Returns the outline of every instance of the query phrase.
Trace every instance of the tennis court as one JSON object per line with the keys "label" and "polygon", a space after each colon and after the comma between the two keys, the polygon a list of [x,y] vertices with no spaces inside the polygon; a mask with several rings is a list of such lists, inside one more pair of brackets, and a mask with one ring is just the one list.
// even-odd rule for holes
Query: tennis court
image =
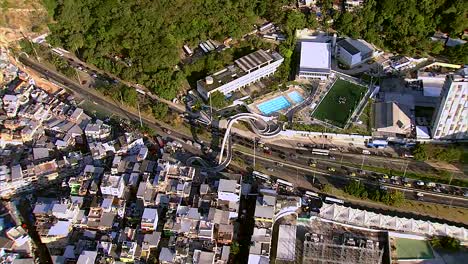
{"label": "tennis court", "polygon": [[395,238],[396,250],[398,260],[399,259],[433,259],[434,255],[432,249],[429,244],[429,242],[425,240],[421,240],[402,238]]}
{"label": "tennis court", "polygon": [[355,84],[338,78],[325,97],[314,112],[312,117],[331,124],[338,127],[343,128],[359,103],[366,93],[367,87]]}

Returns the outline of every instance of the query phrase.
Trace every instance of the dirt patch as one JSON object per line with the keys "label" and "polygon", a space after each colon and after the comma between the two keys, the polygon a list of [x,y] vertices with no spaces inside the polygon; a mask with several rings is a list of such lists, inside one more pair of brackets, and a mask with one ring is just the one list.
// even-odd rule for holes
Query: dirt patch
{"label": "dirt patch", "polygon": [[40,0],[0,0],[0,45],[6,46],[13,42],[22,38],[23,34],[28,37],[35,37],[48,31],[47,24],[49,21],[48,15],[46,10],[42,5]]}

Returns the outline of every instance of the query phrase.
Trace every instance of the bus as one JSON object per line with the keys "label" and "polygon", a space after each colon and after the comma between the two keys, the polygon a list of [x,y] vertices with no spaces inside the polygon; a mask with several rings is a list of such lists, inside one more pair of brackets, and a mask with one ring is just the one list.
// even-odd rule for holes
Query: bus
{"label": "bus", "polygon": [[277,179],[276,183],[279,185],[286,186],[284,187],[294,188],[294,185],[291,183],[287,181],[279,179]]}
{"label": "bus", "polygon": [[305,197],[306,196],[313,198],[320,198],[319,194],[311,191],[306,191],[305,193]]}
{"label": "bus", "polygon": [[189,45],[184,45],[183,48],[186,53],[188,56],[192,56],[193,55],[193,51],[187,46]]}
{"label": "bus", "polygon": [[313,150],[312,148],[312,154],[319,155],[328,156],[329,154],[329,150],[322,149],[318,149],[314,148]]}
{"label": "bus", "polygon": [[260,179],[264,181],[270,181],[270,176],[259,172],[257,171],[253,171],[252,174],[255,179]]}
{"label": "bus", "polygon": [[144,90],[139,89],[135,89],[136,91],[137,92],[143,95],[146,95],[146,92],[142,91]]}
{"label": "bus", "polygon": [[333,203],[343,205],[344,203],[344,201],[340,199],[330,197],[326,197],[325,200],[326,203]]}

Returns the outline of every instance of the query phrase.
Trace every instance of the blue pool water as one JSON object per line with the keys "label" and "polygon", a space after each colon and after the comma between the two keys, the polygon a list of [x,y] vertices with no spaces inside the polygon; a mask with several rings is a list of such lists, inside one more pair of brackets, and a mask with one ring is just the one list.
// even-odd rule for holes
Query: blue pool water
{"label": "blue pool water", "polygon": [[288,93],[288,96],[293,102],[297,104],[302,102],[303,100],[304,102],[304,99],[299,92],[295,91]]}
{"label": "blue pool water", "polygon": [[268,115],[270,114],[289,107],[292,106],[284,96],[279,96],[264,102],[257,105],[257,107],[264,115]]}

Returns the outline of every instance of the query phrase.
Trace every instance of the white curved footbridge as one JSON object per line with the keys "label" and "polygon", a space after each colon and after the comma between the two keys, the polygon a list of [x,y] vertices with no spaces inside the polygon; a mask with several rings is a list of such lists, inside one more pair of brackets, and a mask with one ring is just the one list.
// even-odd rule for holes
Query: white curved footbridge
{"label": "white curved footbridge", "polygon": [[208,163],[199,157],[192,157],[187,160],[187,164],[191,164],[196,161],[201,163],[203,167],[212,171],[217,172],[224,170],[230,163],[232,159],[232,145],[231,132],[233,125],[239,121],[246,121],[250,125],[252,129],[255,134],[262,138],[272,138],[278,135],[282,131],[281,127],[277,124],[271,124],[267,122],[273,120],[273,118],[250,113],[241,113],[243,114],[238,114],[230,118],[228,121],[225,134],[222,142],[221,149],[218,162],[218,165],[214,167],[210,167]]}

